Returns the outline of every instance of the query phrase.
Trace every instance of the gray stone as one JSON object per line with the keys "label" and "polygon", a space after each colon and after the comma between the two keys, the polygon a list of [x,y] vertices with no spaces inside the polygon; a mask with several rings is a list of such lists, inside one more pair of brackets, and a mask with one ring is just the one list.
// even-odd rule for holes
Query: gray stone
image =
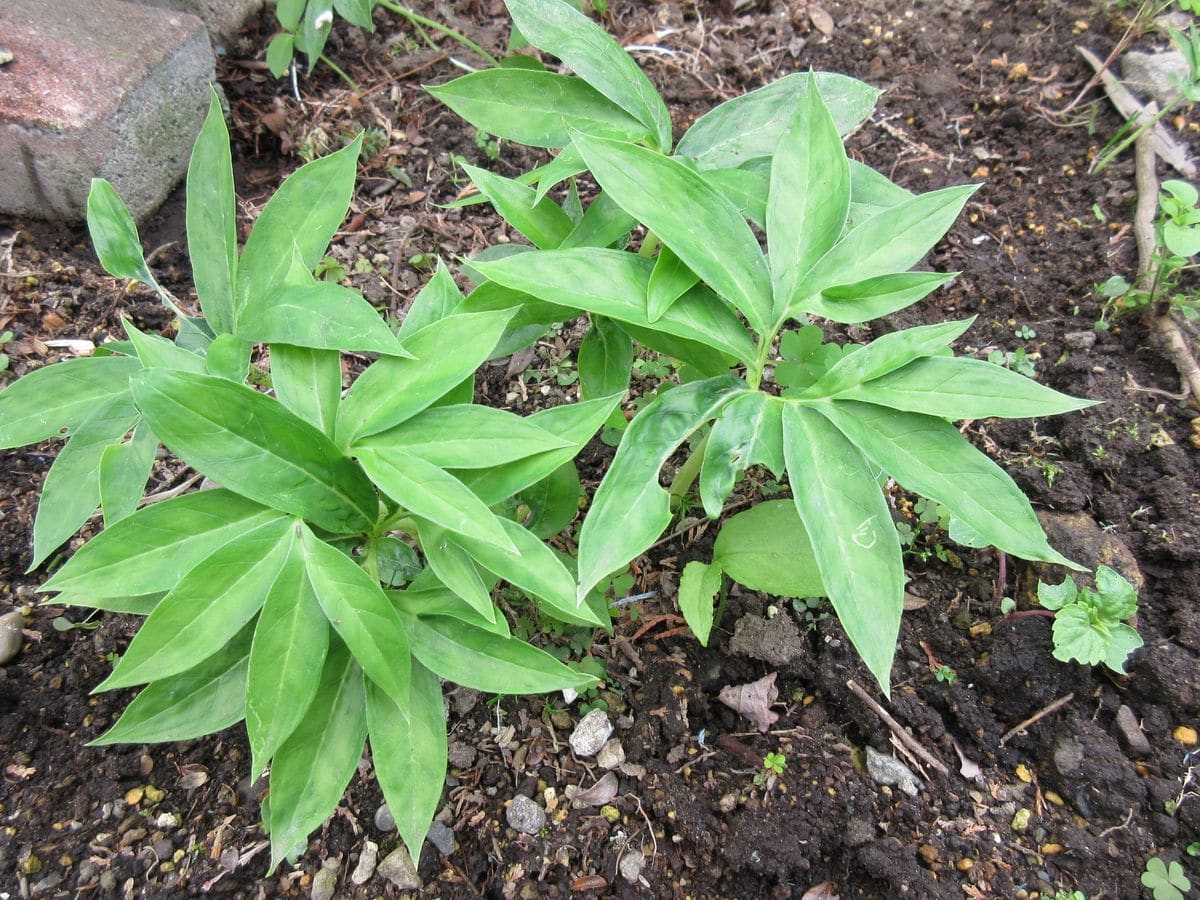
{"label": "gray stone", "polygon": [[22,629],[24,625],[24,618],[18,610],[0,616],[0,665],[5,665],[13,660],[19,653],[23,644],[23,638]]}
{"label": "gray stone", "polygon": [[1120,705],[1115,720],[1115,724],[1125,745],[1130,752],[1139,755],[1149,754],[1151,750],[1151,744],[1141,728],[1137,717],[1131,708],[1125,705]]}
{"label": "gray stone", "polygon": [[526,834],[536,834],[546,825],[546,814],[537,803],[525,795],[516,795],[505,813],[508,824],[517,831]]}
{"label": "gray stone", "polygon": [[451,856],[457,848],[453,830],[445,824],[435,820],[430,824],[427,839],[442,856]]}
{"label": "gray stone", "polygon": [[630,884],[636,884],[639,880],[646,861],[644,854],[639,851],[633,851],[622,856],[619,865],[619,870],[622,877]]}
{"label": "gray stone", "polygon": [[1085,755],[1085,746],[1071,737],[1064,737],[1056,745],[1053,754],[1054,764],[1060,775],[1068,778],[1077,777],[1082,773]]}
{"label": "gray stone", "polygon": [[596,756],[596,761],[599,766],[607,770],[618,769],[625,761],[626,757],[622,742],[617,738],[612,738],[606,742]]}
{"label": "gray stone", "polygon": [[569,737],[569,743],[573,752],[580,757],[591,757],[598,753],[613,734],[613,726],[604,710],[598,709],[593,709],[582,718]]}
{"label": "gray stone", "polygon": [[396,823],[387,803],[383,803],[377,810],[374,816],[374,823],[376,828],[380,831],[386,833],[396,830]]}
{"label": "gray stone", "polygon": [[350,877],[351,882],[356,885],[362,885],[370,879],[376,870],[378,859],[378,846],[374,841],[366,840],[355,868]]}
{"label": "gray stone", "polygon": [[742,616],[736,623],[733,637],[730,642],[730,649],[732,653],[763,661],[773,666],[780,667],[791,665],[806,652],[807,646],[791,616],[782,613],[771,618],[749,615]]}
{"label": "gray stone", "polygon": [[336,890],[338,869],[340,868],[340,858],[325,859],[320,869],[313,878],[310,894],[311,900],[332,900]]}
{"label": "gray stone", "polygon": [[1076,351],[1084,351],[1092,349],[1095,345],[1097,340],[1097,333],[1093,330],[1088,331],[1078,331],[1066,333],[1063,337],[1064,344],[1070,349]]}
{"label": "gray stone", "polygon": [[1135,91],[1151,97],[1164,107],[1180,96],[1180,85],[1188,82],[1190,73],[1188,62],[1176,48],[1162,52],[1154,53],[1138,51],[1128,51],[1121,56],[1121,71],[1125,85]]}
{"label": "gray stone", "polygon": [[263,0],[131,0],[134,2],[193,15],[201,19],[205,24],[214,43],[222,38],[232,36],[245,20],[263,6]]}
{"label": "gray stone", "polygon": [[919,792],[919,783],[916,776],[907,765],[892,756],[879,753],[869,744],[866,748],[866,764],[868,772],[874,781],[882,785],[894,785],[910,797],[915,797]]}
{"label": "gray stone", "polygon": [[191,147],[209,105],[209,84],[214,80],[214,57],[204,22],[193,16],[115,0],[5,0],[0,5],[0,33],[15,56],[0,80],[0,214],[79,221],[84,218],[91,178],[100,176],[111,182],[137,219],[148,215],[167,196],[185,172]]}
{"label": "gray stone", "polygon": [[378,874],[394,885],[401,891],[417,891],[423,886],[407,849],[402,844],[389,854],[378,867]]}
{"label": "gray stone", "polygon": [[448,762],[451,768],[461,770],[470,768],[474,763],[477,756],[476,748],[462,741],[454,741],[449,744],[448,751]]}

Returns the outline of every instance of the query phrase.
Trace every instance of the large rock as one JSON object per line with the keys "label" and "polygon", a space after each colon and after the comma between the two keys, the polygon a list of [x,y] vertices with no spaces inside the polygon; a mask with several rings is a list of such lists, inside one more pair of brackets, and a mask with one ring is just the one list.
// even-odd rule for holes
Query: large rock
{"label": "large rock", "polygon": [[131,0],[135,2],[194,15],[203,20],[215,45],[219,39],[230,37],[250,15],[258,11],[263,5],[263,0]]}
{"label": "large rock", "polygon": [[159,206],[185,172],[191,149],[209,103],[209,83],[214,79],[214,58],[205,24],[193,15],[115,0],[3,0],[0,4],[0,34],[14,58],[0,70],[0,214],[82,221],[91,179],[100,176],[112,182],[135,216],[143,217]]}

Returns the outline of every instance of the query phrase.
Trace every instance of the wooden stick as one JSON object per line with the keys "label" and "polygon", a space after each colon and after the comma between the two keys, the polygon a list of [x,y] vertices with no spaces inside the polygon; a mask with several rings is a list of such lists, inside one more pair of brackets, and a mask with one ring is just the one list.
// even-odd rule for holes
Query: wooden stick
{"label": "wooden stick", "polygon": [[1051,703],[1007,732],[999,741],[999,745],[1003,747],[1009,739],[1022,732],[1043,718],[1055,712],[1073,700],[1073,693],[1069,693]]}
{"label": "wooden stick", "polygon": [[917,741],[914,736],[894,718],[857,683],[853,678],[846,682],[847,687],[861,699],[893,732],[902,744],[933,768],[945,775],[950,775],[949,770],[940,760]]}

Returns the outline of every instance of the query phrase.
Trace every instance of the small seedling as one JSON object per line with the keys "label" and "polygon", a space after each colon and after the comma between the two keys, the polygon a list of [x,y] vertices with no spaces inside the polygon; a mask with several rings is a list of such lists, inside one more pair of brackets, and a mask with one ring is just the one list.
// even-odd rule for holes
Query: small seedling
{"label": "small seedling", "polygon": [[1096,570],[1095,587],[1079,588],[1071,577],[1058,586],[1039,582],[1037,593],[1039,601],[1044,608],[1056,611],[1053,629],[1054,657],[1064,662],[1073,660],[1085,665],[1093,665],[1102,662],[1114,671],[1122,674],[1129,655],[1144,643],[1135,629],[1123,623],[1137,612],[1137,593],[1131,584],[1113,569],[1102,565]]}
{"label": "small seedling", "polygon": [[10,343],[14,338],[14,334],[11,330],[0,333],[0,373],[6,372],[10,365],[10,356],[1,350]]}
{"label": "small seedling", "polygon": [[764,758],[762,771],[756,773],[753,780],[755,785],[761,786],[783,774],[787,766],[786,755],[782,753],[768,752]]}
{"label": "small seedling", "polygon": [[1181,900],[1191,888],[1191,884],[1179,862],[1175,861],[1166,862],[1160,857],[1152,857],[1147,862],[1140,882],[1153,893],[1154,900]]}
{"label": "small seedling", "polygon": [[1016,337],[1024,341],[1032,340],[1037,336],[1035,331],[1026,324],[1023,324],[1014,331]]}
{"label": "small seedling", "polygon": [[950,666],[943,664],[934,673],[936,680],[951,686],[954,685],[958,677],[956,673]]}

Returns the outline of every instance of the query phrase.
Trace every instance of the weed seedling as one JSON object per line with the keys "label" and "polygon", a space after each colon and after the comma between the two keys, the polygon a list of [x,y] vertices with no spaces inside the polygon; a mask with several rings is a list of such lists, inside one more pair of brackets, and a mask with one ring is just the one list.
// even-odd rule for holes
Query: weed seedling
{"label": "weed seedling", "polygon": [[956,673],[950,666],[943,664],[934,673],[936,681],[944,683],[950,686],[954,685],[958,677]]}
{"label": "weed seedling", "polygon": [[1155,900],[1181,900],[1191,888],[1191,884],[1179,862],[1175,861],[1166,862],[1160,857],[1152,857],[1147,862],[1141,877],[1141,883],[1150,890]]}
{"label": "weed seedling", "polygon": [[1144,643],[1136,630],[1123,622],[1136,614],[1138,598],[1133,586],[1115,570],[1103,565],[1096,570],[1095,587],[1079,588],[1069,576],[1061,585],[1050,585],[1039,581],[1037,592],[1039,601],[1044,608],[1055,611],[1053,630],[1054,657],[1062,661],[1075,661],[1085,665],[1095,665],[1102,662],[1115,672],[1124,674],[1127,658]]}

